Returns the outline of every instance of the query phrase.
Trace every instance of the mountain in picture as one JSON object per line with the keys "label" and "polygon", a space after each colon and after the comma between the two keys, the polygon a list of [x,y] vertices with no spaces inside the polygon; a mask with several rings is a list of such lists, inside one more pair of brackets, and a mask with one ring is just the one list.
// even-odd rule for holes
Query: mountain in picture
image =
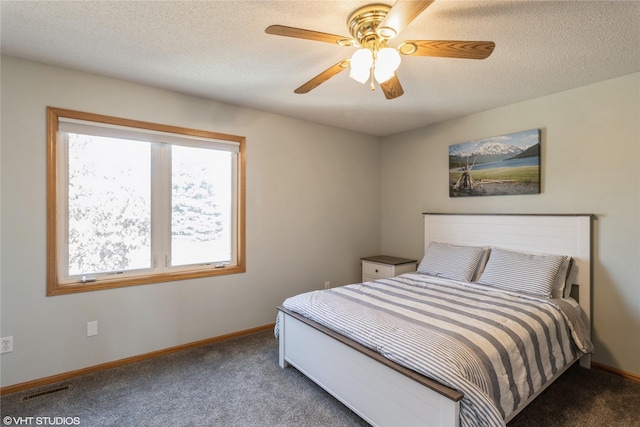
{"label": "mountain in picture", "polygon": [[532,146],[531,146],[514,157],[512,159],[526,158],[531,157],[539,157],[540,155],[540,145],[539,143]]}
{"label": "mountain in picture", "polygon": [[454,145],[450,146],[449,153],[450,163],[466,163],[466,159],[475,159],[476,164],[500,161],[514,158],[524,153],[529,147],[524,148],[512,145],[506,143],[489,140],[483,140],[470,143]]}

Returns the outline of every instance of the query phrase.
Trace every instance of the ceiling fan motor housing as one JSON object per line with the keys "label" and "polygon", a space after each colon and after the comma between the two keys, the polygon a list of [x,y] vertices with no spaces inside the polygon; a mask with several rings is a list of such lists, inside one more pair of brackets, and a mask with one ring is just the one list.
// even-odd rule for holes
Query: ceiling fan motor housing
{"label": "ceiling fan motor housing", "polygon": [[384,19],[392,7],[382,4],[374,4],[366,6],[355,11],[350,17],[347,23],[350,33],[361,47],[367,47],[375,49],[386,46],[385,40],[378,34],[377,30],[379,25]]}

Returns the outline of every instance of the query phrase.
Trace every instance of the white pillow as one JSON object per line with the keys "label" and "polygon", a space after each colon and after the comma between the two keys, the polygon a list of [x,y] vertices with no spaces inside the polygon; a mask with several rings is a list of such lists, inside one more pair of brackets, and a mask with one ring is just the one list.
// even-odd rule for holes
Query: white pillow
{"label": "white pillow", "polygon": [[485,249],[481,247],[461,246],[436,242],[431,242],[418,268],[418,272],[440,277],[463,281],[471,281],[482,257]]}
{"label": "white pillow", "polygon": [[[512,251],[496,248],[492,248],[491,253],[480,279],[478,283],[513,291],[525,292],[542,296],[551,297],[556,283],[560,278],[562,267],[569,261],[567,256],[548,254],[535,254]],[[566,271],[565,269],[564,277],[566,280]]]}

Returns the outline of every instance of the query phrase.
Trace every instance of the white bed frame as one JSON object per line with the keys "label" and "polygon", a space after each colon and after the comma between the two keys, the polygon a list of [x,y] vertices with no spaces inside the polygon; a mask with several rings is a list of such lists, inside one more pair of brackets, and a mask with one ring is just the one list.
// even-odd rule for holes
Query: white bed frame
{"label": "white bed frame", "polygon": [[[280,366],[292,365],[374,426],[459,426],[459,416],[461,393],[391,362],[372,351],[334,332],[279,306],[281,313],[279,338]],[[491,246],[524,251],[569,255],[573,257],[575,272],[573,283],[580,289],[575,297],[579,301],[587,326],[591,321],[591,236],[593,215],[518,215],[424,214],[424,243],[425,251],[431,241],[477,246]],[[511,419],[564,371],[553,378],[537,393],[507,419]],[[579,362],[582,367],[590,367],[590,355],[584,355]]]}

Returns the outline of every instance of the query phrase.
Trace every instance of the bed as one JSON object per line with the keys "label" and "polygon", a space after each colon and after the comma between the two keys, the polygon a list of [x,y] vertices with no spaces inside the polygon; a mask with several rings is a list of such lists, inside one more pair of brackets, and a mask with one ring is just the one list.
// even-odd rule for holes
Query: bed
{"label": "bed", "polygon": [[590,367],[591,237],[593,215],[496,215],[424,214],[424,238],[425,254],[416,273],[303,294],[288,298],[279,309],[275,332],[279,339],[280,367],[292,365],[371,424],[377,426],[480,426],[504,425],[577,360],[584,367]]}

